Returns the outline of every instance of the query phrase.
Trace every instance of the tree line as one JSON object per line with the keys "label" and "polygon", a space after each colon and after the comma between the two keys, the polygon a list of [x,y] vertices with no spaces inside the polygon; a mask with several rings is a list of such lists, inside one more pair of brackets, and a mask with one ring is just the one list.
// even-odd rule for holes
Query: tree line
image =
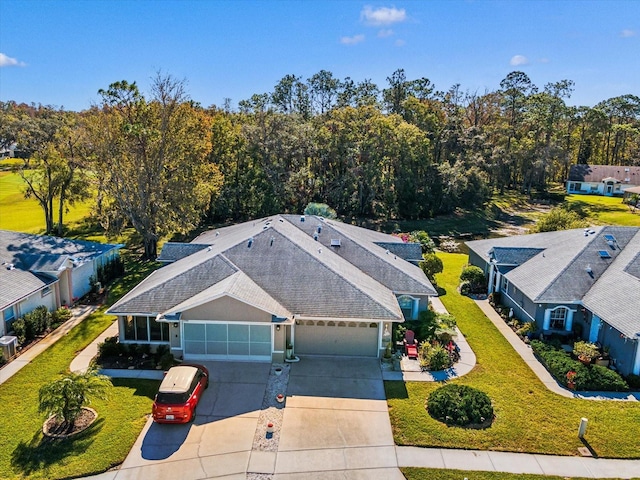
{"label": "tree line", "polygon": [[[269,93],[256,94],[232,107],[229,98],[222,105],[205,108],[187,96],[185,82],[159,73],[145,96],[134,83],[116,82],[100,92],[100,102],[81,112],[70,112],[50,106],[0,103],[0,139],[3,148],[16,147],[25,161],[15,169],[25,181],[25,195],[36,198],[45,213],[47,232],[62,228],[64,209],[74,202],[95,198],[95,216],[110,233],[131,225],[142,235],[147,258],[155,258],[157,241],[167,234],[190,231],[202,222],[239,220],[282,212],[301,212],[309,202],[327,203],[343,217],[418,219],[454,211],[457,207],[481,208],[494,190],[517,189],[522,191],[545,190],[551,182],[565,181],[571,163],[634,165],[640,163],[640,97],[630,94],[607,99],[590,108],[567,105],[575,84],[569,79],[537,87],[523,71],[510,72],[495,91],[469,92],[456,85],[441,92],[426,78],[409,80],[401,68],[388,77],[383,89],[369,81],[340,80],[324,69],[306,80],[294,75],[285,75]],[[59,200],[59,212],[53,212],[53,199]]]}

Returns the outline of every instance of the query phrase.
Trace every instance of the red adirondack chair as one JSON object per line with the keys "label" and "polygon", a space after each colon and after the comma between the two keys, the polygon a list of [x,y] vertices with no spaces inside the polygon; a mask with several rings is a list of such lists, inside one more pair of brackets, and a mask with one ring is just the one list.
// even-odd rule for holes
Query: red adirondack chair
{"label": "red adirondack chair", "polygon": [[408,358],[418,358],[418,352],[417,348],[418,346],[415,337],[415,333],[411,330],[407,330],[405,333],[404,343],[405,353]]}

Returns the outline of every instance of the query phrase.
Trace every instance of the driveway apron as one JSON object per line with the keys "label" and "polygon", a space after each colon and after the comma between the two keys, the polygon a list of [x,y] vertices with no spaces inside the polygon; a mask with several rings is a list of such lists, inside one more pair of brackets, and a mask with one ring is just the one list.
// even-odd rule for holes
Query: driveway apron
{"label": "driveway apron", "polygon": [[305,478],[345,478],[345,470],[349,470],[348,478],[404,478],[397,468],[397,462],[380,367],[378,359],[306,357],[291,368],[281,435],[275,467],[275,479],[293,478],[305,473]]}

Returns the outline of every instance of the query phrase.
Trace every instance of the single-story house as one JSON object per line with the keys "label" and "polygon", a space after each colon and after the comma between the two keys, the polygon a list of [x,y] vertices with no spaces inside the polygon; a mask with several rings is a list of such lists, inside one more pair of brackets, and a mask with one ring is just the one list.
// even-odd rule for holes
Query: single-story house
{"label": "single-story house", "polygon": [[609,196],[622,196],[626,189],[634,187],[640,186],[640,166],[634,166],[590,165],[582,164],[570,166],[569,176],[566,183],[566,187],[567,193],[582,194],[593,194]]}
{"label": "single-story house", "polygon": [[545,333],[574,334],[585,339],[609,348],[615,367],[623,374],[640,374],[640,227],[605,226],[516,236],[467,242],[470,263],[483,269],[488,279],[488,292],[500,292],[502,303],[512,308],[516,317],[524,321],[535,321],[539,330]]}
{"label": "single-story house", "polygon": [[99,269],[118,257],[121,245],[106,244],[47,236],[0,230],[0,336],[11,331],[12,322],[40,305],[44,305],[51,310],[58,308],[62,305],[71,305],[77,299],[85,295],[91,291],[93,281],[97,278]]}
{"label": "single-story house", "polygon": [[206,232],[189,244],[167,243],[158,259],[168,264],[153,273],[111,307],[107,313],[118,316],[120,342],[167,344],[175,356],[187,360],[222,360],[283,361],[290,344],[296,355],[322,355],[379,357],[391,338],[392,324],[418,318],[419,312],[428,308],[429,298],[438,294],[421,269],[413,261],[421,258],[420,246],[389,235],[315,216],[277,215]]}

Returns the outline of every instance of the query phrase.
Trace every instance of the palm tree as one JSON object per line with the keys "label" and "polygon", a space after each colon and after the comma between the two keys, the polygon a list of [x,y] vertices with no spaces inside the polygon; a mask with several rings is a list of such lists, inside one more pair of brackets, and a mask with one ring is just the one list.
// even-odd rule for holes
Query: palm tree
{"label": "palm tree", "polygon": [[68,431],[72,428],[83,407],[91,402],[88,397],[105,398],[106,390],[111,384],[110,379],[103,375],[99,375],[95,369],[90,369],[83,373],[70,373],[41,387],[39,394],[39,412],[45,412],[48,416],[53,415],[63,420],[63,424]]}

